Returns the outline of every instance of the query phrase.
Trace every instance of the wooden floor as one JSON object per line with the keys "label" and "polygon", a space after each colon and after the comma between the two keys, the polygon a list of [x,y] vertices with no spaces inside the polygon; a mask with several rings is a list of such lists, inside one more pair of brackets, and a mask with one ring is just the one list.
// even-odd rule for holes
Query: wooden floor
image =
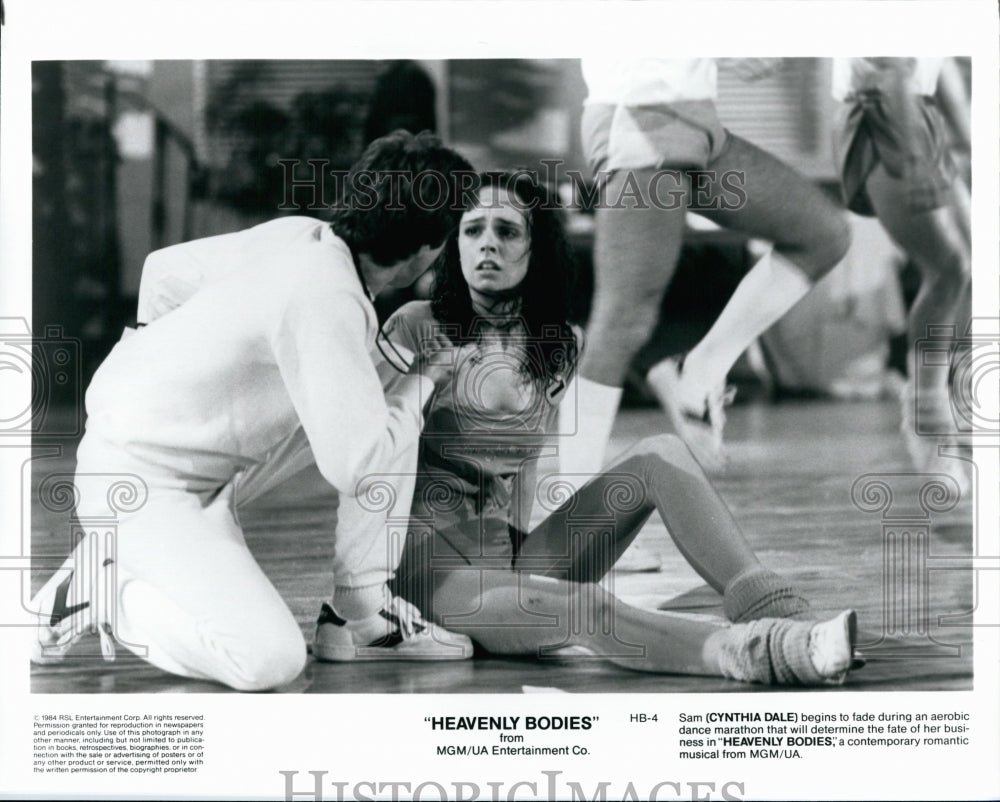
{"label": "wooden floor", "polygon": [[[919,490],[930,477],[912,475],[898,433],[898,406],[887,402],[799,402],[733,407],[726,433],[732,459],[728,470],[714,479],[764,563],[800,581],[818,612],[834,612],[850,606],[858,611],[866,666],[829,691],[959,690],[972,688],[972,630],[966,617],[974,607],[972,573],[963,569],[972,550],[973,506],[965,497],[950,510],[922,510]],[[283,693],[515,693],[539,690],[559,692],[742,692],[775,690],[721,679],[634,673],[584,655],[545,661],[483,657],[459,663],[332,665],[310,661],[303,675]],[[321,509],[285,501],[263,505],[243,518],[250,548],[287,601],[309,640],[320,601],[327,596],[330,544]],[[87,637],[58,666],[32,667],[32,689],[44,693],[229,692],[222,686],[170,676],[121,651],[115,664],[100,660],[96,637]],[[679,556],[663,525],[654,517],[638,538],[663,558],[662,571],[648,574],[615,574],[611,580],[616,593],[636,605],[701,614],[721,614],[721,601]],[[32,528],[35,557],[65,552],[66,520],[35,506]],[[612,451],[662,430],[660,413],[654,410],[624,411],[616,425]],[[53,470],[72,470],[73,444],[67,444],[63,458],[37,462],[36,479]],[[852,485],[866,474],[879,474],[890,496],[880,496],[877,483],[852,501]],[[34,590],[47,578],[41,570],[33,579]],[[888,510],[879,506],[892,496]]]}

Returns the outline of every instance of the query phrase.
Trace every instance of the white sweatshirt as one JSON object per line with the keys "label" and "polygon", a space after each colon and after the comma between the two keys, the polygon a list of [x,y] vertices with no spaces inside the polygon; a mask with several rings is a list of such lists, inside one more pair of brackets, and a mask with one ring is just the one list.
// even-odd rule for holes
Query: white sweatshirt
{"label": "white sweatshirt", "polygon": [[181,276],[200,263],[207,268],[190,297],[117,345],[97,372],[87,392],[88,431],[184,479],[228,480],[240,469],[267,459],[267,453],[302,425],[323,476],[340,491],[352,495],[360,477],[385,469],[399,450],[416,441],[422,424],[420,405],[433,388],[429,380],[411,376],[396,384],[396,394],[386,399],[369,354],[378,327],[375,312],[361,285],[348,248],[322,221],[305,218],[282,218],[239,233],[190,242],[158,252],[156,262],[165,276],[175,258]]}

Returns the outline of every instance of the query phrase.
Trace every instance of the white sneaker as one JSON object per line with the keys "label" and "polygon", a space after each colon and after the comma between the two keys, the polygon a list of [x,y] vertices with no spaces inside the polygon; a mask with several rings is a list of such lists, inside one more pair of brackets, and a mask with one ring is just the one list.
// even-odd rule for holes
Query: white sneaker
{"label": "white sneaker", "polygon": [[832,620],[816,624],[809,632],[808,655],[815,670],[828,684],[842,684],[854,663],[854,646],[857,630],[856,615],[854,611],[849,610],[841,613]]}
{"label": "white sneaker", "polygon": [[115,657],[115,645],[112,622],[115,610],[113,601],[117,594],[117,582],[114,557],[107,548],[102,548],[100,535],[92,535],[82,539],[60,568],[53,575],[31,601],[31,608],[38,617],[37,636],[33,643],[31,662],[44,665],[61,661],[73,644],[86,634],[96,632],[100,638],[102,655],[106,661],[113,661]]}
{"label": "white sneaker", "polygon": [[323,603],[318,620],[312,651],[317,660],[331,662],[395,660],[418,660],[437,661],[470,659],[473,653],[473,644],[467,636],[450,632],[423,619],[416,607],[399,597],[392,597],[383,609],[368,618],[357,621],[345,621],[328,603]]}
{"label": "white sneaker", "polygon": [[662,566],[662,562],[658,554],[641,543],[632,543],[622,554],[614,564],[613,569],[618,572],[641,573],[659,572]]}
{"label": "white sneaker", "polygon": [[678,436],[687,444],[698,461],[707,470],[721,470],[726,466],[727,458],[723,443],[723,431],[726,419],[724,407],[731,404],[735,396],[735,388],[721,383],[705,397],[700,409],[694,409],[684,403],[681,389],[683,366],[683,357],[671,357],[661,361],[648,372],[647,381],[667,415]]}

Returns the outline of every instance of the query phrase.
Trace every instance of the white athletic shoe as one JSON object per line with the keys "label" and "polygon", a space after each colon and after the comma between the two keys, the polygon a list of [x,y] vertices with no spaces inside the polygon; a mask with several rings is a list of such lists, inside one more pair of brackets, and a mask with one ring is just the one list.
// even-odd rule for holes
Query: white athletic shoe
{"label": "white athletic shoe", "polygon": [[670,357],[659,362],[647,373],[647,382],[661,404],[677,434],[687,444],[698,461],[707,470],[718,471],[726,467],[727,457],[723,443],[723,431],[726,419],[724,407],[731,404],[735,396],[735,388],[721,383],[705,397],[701,409],[693,409],[684,403],[681,390],[683,367],[683,357]]}
{"label": "white athletic shoe", "polygon": [[114,557],[100,547],[100,536],[92,535],[81,540],[63,564],[53,575],[31,601],[31,608],[38,617],[37,636],[33,642],[31,661],[37,664],[48,664],[61,661],[73,644],[86,634],[95,632],[99,635],[103,657],[109,662],[115,659],[115,644],[112,623],[117,582]]}
{"label": "white athletic shoe", "polygon": [[854,663],[854,646],[857,628],[855,611],[848,610],[841,613],[832,620],[816,624],[809,632],[808,655],[815,670],[828,684],[842,684]]}
{"label": "white athletic shoe", "polygon": [[618,572],[639,573],[648,573],[660,571],[662,562],[658,554],[641,543],[632,543],[623,553],[614,564],[613,569]]}
{"label": "white athletic shoe", "polygon": [[450,632],[425,620],[413,605],[398,597],[392,597],[385,607],[374,615],[359,621],[347,621],[339,616],[329,604],[323,603],[318,620],[313,646],[313,655],[320,661],[335,662],[392,660],[416,660],[437,661],[470,659],[473,653],[473,644],[467,636]]}

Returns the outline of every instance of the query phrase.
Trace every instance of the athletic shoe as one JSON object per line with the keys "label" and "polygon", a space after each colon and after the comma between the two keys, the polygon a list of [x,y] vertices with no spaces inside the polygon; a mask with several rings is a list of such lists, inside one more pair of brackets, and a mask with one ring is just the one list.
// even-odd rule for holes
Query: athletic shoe
{"label": "athletic shoe", "polygon": [[344,619],[327,603],[323,603],[318,620],[313,646],[313,654],[319,661],[336,662],[392,660],[422,660],[433,661],[469,659],[473,655],[473,644],[467,636],[450,632],[423,619],[419,612],[413,605],[398,597],[392,597],[384,608],[369,618],[350,622]]}
{"label": "athletic shoe", "polygon": [[692,409],[682,401],[681,385],[683,381],[684,356],[667,358],[653,367],[647,374],[647,382],[660,402],[677,434],[685,441],[700,464],[707,470],[721,470],[726,466],[727,458],[723,443],[723,430],[725,423],[724,407],[732,403],[735,395],[735,388],[721,384],[713,389],[704,399],[700,409]]}
{"label": "athletic shoe", "polygon": [[115,657],[115,645],[112,624],[114,609],[109,600],[115,598],[116,580],[115,559],[100,547],[100,537],[92,536],[82,539],[71,554],[32,600],[31,609],[39,616],[37,636],[33,644],[31,661],[37,664],[48,664],[61,661],[67,652],[80,638],[89,633],[95,632],[100,636],[101,650],[105,660],[113,661]]}
{"label": "athletic shoe", "polygon": [[614,564],[613,569],[617,572],[640,573],[658,572],[662,566],[662,561],[657,553],[640,543],[632,543],[623,553]]}
{"label": "athletic shoe", "polygon": [[810,631],[808,643],[808,656],[816,672],[829,684],[842,684],[851,668],[855,667],[854,646],[857,630],[856,613],[848,609],[829,621],[816,624]]}

